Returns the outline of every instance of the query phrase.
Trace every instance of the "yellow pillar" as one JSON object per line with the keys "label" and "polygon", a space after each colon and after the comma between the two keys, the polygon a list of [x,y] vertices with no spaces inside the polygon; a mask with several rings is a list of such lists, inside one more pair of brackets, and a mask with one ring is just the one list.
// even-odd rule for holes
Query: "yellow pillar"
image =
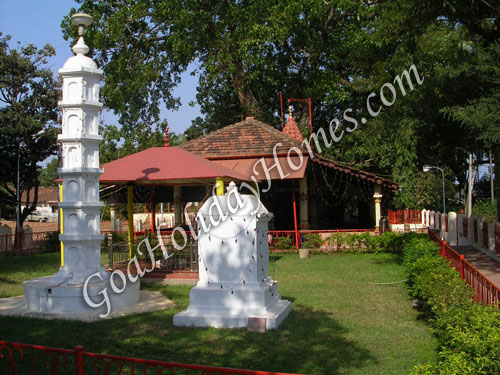
{"label": "yellow pillar", "polygon": [[[63,228],[64,230],[63,223],[63,210],[61,206],[59,209],[60,233],[61,234],[63,234]],[[64,246],[63,241],[60,241],[60,253],[61,267],[65,266],[64,265]],[[63,202],[63,185],[61,182],[59,185],[59,202]]]}
{"label": "yellow pillar", "polygon": [[129,255],[129,259],[133,258],[132,257],[133,237],[133,228],[134,230],[133,223],[133,186],[128,186],[127,193],[127,199],[128,221],[128,241]]}
{"label": "yellow pillar", "polygon": [[225,195],[224,194],[224,183],[222,179],[223,178],[217,177],[216,180],[216,195],[221,196]]}
{"label": "yellow pillar", "polygon": [[379,233],[379,224],[381,217],[381,199],[382,201],[381,186],[377,184],[375,186],[375,191],[373,196],[374,200],[375,218],[375,232]]}

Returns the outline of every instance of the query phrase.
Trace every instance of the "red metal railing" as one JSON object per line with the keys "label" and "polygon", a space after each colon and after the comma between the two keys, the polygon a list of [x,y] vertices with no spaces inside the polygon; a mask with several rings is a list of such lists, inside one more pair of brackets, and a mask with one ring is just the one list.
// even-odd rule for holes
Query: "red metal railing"
{"label": "red metal railing", "polygon": [[389,224],[418,224],[422,223],[421,210],[411,209],[401,209],[399,210],[389,210],[388,214]]}
{"label": "red metal railing", "polygon": [[482,222],[482,240],[483,244],[482,244],[485,249],[488,249],[489,247],[488,228],[488,223],[486,222]]}
{"label": "red metal railing", "polygon": [[29,232],[19,234],[20,237],[16,249],[15,244],[15,238],[16,234],[8,234],[0,235],[0,255],[4,255],[11,254],[15,255],[28,254],[32,254],[40,252],[40,246],[42,242],[46,240],[48,235],[56,232],[37,232],[33,233]]}
{"label": "red metal railing", "polygon": [[0,341],[0,369],[4,369],[6,374],[10,375],[47,373],[51,374],[73,374],[77,375],[94,374],[150,374],[162,375],[166,374],[205,375],[241,374],[248,375],[294,375],[285,373],[258,371],[177,363],[128,357],[85,352],[83,346],[78,346],[71,350],[19,343],[4,341]]}
{"label": "red metal railing", "polygon": [[500,308],[500,289],[470,263],[464,258],[464,256],[458,253],[445,242],[447,241],[442,241],[434,232],[429,229],[428,233],[430,238],[440,246],[440,253],[442,257],[449,260],[451,266],[460,273],[462,279],[466,281],[475,291],[475,298],[476,302],[480,302],[487,305],[491,304],[496,308]]}

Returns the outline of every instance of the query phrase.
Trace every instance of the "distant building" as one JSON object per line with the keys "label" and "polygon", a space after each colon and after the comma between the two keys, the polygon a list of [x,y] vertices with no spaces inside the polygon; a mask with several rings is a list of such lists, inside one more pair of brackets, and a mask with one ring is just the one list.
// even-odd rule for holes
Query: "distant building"
{"label": "distant building", "polygon": [[[48,217],[49,221],[57,221],[58,215],[59,188],[60,187],[55,186],[48,187],[38,187],[38,199],[36,209],[36,211],[43,215]],[[24,192],[21,198],[21,203],[26,203],[27,197],[26,191]],[[32,189],[30,192],[29,200],[30,204],[34,199],[34,194]],[[25,205],[21,205],[22,209],[24,209]]]}

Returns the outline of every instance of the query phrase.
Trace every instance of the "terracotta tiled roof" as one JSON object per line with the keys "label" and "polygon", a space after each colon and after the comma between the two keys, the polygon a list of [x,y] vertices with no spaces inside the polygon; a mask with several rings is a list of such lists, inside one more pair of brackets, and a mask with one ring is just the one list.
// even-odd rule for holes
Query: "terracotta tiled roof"
{"label": "terracotta tiled roof", "polygon": [[284,128],[283,132],[293,138],[301,142],[303,141],[303,136],[297,125],[297,124],[294,119],[293,116],[289,116],[287,123]]}
{"label": "terracotta tiled roof", "polygon": [[228,158],[228,157],[239,158],[272,155],[274,146],[278,143],[282,144],[275,149],[278,155],[287,153],[291,147],[297,147],[302,148],[301,142],[278,130],[269,125],[257,120],[252,117],[247,117],[245,120],[222,128],[208,134],[200,138],[189,141],[180,146],[186,150],[190,151],[209,159]]}
{"label": "terracotta tiled roof", "polygon": [[133,182],[137,184],[200,184],[209,182],[212,183],[218,177],[229,180],[240,180],[244,181],[249,180],[249,177],[201,157],[178,147],[155,147],[142,151],[138,152],[110,162],[102,166],[104,173],[100,176],[99,180],[101,184],[112,184],[123,185],[129,182]]}
{"label": "terracotta tiled roof", "polygon": [[[276,148],[277,154],[282,156],[287,154],[291,147],[297,147],[302,149],[305,161],[303,165],[309,165],[308,160],[340,171],[371,182],[388,186],[392,189],[397,189],[397,184],[376,174],[352,168],[332,160],[327,159],[316,153],[312,159],[307,158],[309,154],[306,148],[302,146],[302,142],[293,138],[291,134],[283,132],[277,130],[269,125],[250,117],[240,122],[225,127],[194,140],[184,143],[180,147],[211,160],[220,161],[227,161],[227,163],[221,163],[225,166],[245,174],[249,173],[248,163],[235,162],[235,159],[256,159],[265,156],[270,159],[269,163],[273,164],[273,147],[278,143],[283,144]],[[287,127],[293,122],[290,129],[295,125],[296,131],[302,136],[292,116],[290,116]],[[272,175],[273,180],[280,177]],[[291,178],[300,178],[293,174]],[[285,165],[285,161],[279,163]],[[300,171],[302,177],[304,172]]]}
{"label": "terracotta tiled roof", "polygon": [[[58,202],[59,194],[59,187],[55,187],[51,186],[52,187],[39,187],[38,190],[38,203],[56,203]],[[33,202],[34,193],[34,189],[31,189],[30,194],[30,202]],[[26,202],[26,196],[27,198],[26,192],[23,192],[21,199],[21,202]]]}

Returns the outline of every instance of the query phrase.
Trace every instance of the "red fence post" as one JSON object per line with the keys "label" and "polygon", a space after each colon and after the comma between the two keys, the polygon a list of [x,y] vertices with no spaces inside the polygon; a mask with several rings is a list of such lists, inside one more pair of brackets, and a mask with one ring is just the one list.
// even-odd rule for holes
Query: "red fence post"
{"label": "red fence post", "polygon": [[78,375],[84,375],[84,355],[83,357],[84,351],[84,346],[79,345],[74,348],[75,350],[75,374]]}
{"label": "red fence post", "polygon": [[443,240],[442,243],[442,257],[444,258],[446,257],[445,252],[446,241]]}
{"label": "red fence post", "polygon": [[464,255],[460,255],[460,270],[461,278],[463,281],[464,277]]}

